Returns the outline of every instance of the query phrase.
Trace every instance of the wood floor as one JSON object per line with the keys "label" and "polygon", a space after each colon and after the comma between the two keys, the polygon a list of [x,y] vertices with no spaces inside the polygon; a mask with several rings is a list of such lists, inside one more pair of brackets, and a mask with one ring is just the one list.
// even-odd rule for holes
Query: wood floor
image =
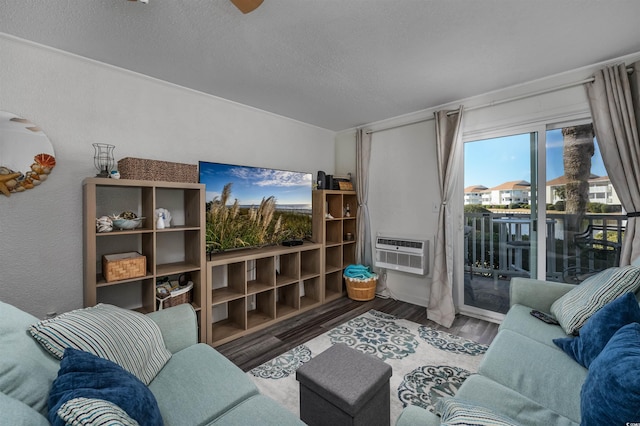
{"label": "wood floor", "polygon": [[497,324],[461,315],[457,316],[451,328],[447,329],[427,319],[426,308],[411,304],[390,299],[377,298],[367,302],[357,302],[343,297],[302,314],[275,324],[269,327],[215,348],[245,372],[317,336],[346,321],[373,309],[440,330],[444,331],[485,344],[490,344],[499,329]]}

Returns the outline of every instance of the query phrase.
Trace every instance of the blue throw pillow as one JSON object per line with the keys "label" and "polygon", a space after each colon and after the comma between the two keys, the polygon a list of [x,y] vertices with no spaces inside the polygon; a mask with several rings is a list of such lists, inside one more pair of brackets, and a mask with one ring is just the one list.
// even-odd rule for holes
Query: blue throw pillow
{"label": "blue throw pillow", "polygon": [[629,292],[606,305],[592,316],[587,321],[580,331],[579,337],[571,338],[558,338],[553,340],[554,343],[584,367],[588,368],[595,358],[599,355],[606,345],[611,337],[623,326],[635,322],[640,322],[640,307],[635,297],[634,293]]}
{"label": "blue throw pillow", "polygon": [[581,426],[598,425],[622,425],[640,421],[640,323],[631,323],[619,329],[607,344],[602,352],[592,363],[581,391]]}
{"label": "blue throw pillow", "polygon": [[88,398],[106,400],[118,406],[141,425],[162,425],[163,421],[155,398],[147,386],[132,374],[126,371],[117,364],[89,353],[71,348],[67,348],[61,361],[57,379],[53,383],[49,396],[49,420],[55,426],[62,426],[66,423],[58,416],[58,409],[66,402],[76,398]]}

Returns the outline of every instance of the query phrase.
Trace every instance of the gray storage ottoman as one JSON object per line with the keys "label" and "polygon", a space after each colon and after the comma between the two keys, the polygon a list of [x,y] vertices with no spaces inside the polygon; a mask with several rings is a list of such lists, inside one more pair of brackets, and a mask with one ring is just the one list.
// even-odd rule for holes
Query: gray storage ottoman
{"label": "gray storage ottoman", "polygon": [[357,426],[390,425],[390,398],[389,379],[392,374],[391,366],[371,355],[364,354],[343,344],[336,344],[296,370],[296,378],[300,383],[300,419],[311,426],[318,425],[350,425]]}

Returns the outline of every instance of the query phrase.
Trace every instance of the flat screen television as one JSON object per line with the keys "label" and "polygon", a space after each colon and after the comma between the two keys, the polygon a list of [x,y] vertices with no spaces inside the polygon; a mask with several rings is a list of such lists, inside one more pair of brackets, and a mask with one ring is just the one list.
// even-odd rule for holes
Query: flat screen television
{"label": "flat screen television", "polygon": [[213,253],[248,247],[257,247],[278,244],[288,240],[305,239],[311,237],[312,221],[312,192],[313,178],[311,173],[199,161],[199,180],[206,188],[207,252]]}

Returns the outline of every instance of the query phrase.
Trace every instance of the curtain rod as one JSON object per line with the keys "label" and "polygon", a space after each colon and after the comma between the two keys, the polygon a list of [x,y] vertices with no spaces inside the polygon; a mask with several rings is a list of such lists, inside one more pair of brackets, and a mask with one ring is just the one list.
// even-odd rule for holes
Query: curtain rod
{"label": "curtain rod", "polygon": [[[466,108],[465,111],[471,111],[499,105],[549,93],[570,88],[592,82],[596,79],[593,76],[592,77],[575,82],[569,83],[529,93],[483,104],[472,107]],[[375,130],[370,130],[365,133],[369,134],[395,129],[436,119],[433,115],[427,117],[419,119],[406,123],[396,125]],[[628,74],[633,73],[634,69],[633,67],[627,67],[626,69]],[[448,115],[457,113],[455,111],[450,111]]]}

